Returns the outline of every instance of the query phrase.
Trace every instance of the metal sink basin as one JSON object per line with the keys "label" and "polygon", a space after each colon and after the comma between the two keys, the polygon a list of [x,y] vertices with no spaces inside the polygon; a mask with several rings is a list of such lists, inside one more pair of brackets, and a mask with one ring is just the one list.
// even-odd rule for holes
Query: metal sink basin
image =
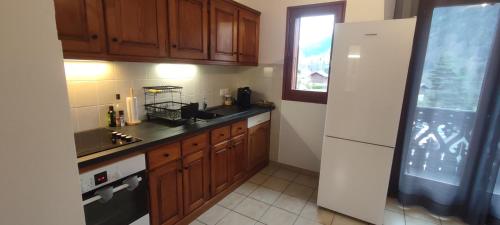
{"label": "metal sink basin", "polygon": [[200,111],[197,113],[197,117],[198,119],[207,120],[218,118],[223,116],[223,115],[215,113],[204,111]]}

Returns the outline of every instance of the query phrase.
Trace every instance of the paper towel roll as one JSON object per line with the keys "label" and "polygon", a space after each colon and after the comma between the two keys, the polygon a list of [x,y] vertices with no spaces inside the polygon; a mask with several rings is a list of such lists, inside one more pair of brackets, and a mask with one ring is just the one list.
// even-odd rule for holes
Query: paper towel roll
{"label": "paper towel roll", "polygon": [[127,112],[127,124],[130,125],[135,125],[140,123],[141,121],[139,120],[138,111],[138,101],[137,97],[128,97],[126,98]]}

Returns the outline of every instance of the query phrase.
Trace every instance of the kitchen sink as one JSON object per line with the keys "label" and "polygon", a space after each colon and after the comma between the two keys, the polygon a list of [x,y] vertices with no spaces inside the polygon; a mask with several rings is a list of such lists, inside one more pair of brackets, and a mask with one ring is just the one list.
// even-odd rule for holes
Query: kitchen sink
{"label": "kitchen sink", "polygon": [[207,120],[218,118],[223,116],[225,116],[220,114],[204,111],[200,111],[197,113],[197,117],[198,119]]}

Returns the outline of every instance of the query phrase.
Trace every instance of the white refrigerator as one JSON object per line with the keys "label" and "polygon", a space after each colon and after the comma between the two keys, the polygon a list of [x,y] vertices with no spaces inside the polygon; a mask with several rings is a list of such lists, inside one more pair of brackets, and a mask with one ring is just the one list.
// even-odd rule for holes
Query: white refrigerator
{"label": "white refrigerator", "polygon": [[331,210],[374,224],[383,224],[386,199],[393,156],[403,99],[414,34],[416,18],[409,19],[337,24],[335,30],[331,74],[321,160],[320,178],[318,194],[318,205]]}

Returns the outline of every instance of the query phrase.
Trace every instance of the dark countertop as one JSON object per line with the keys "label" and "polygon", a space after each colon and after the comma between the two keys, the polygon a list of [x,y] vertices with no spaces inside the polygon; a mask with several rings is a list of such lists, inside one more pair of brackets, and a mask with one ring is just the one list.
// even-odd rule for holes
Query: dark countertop
{"label": "dark countertop", "polygon": [[143,141],[96,153],[78,158],[78,167],[83,168],[98,163],[137,152],[145,151],[150,147],[171,142],[176,141],[185,136],[196,133],[208,130],[212,128],[244,119],[263,113],[271,111],[273,109],[267,108],[253,107],[244,111],[240,111],[236,106],[232,106],[228,107],[218,107],[209,111],[220,114],[225,116],[209,120],[202,120],[195,123],[186,124],[182,126],[174,127],[169,126],[161,121],[154,120],[150,121],[146,121],[136,126],[129,126],[121,128],[113,128],[113,130],[133,136],[141,139]]}

